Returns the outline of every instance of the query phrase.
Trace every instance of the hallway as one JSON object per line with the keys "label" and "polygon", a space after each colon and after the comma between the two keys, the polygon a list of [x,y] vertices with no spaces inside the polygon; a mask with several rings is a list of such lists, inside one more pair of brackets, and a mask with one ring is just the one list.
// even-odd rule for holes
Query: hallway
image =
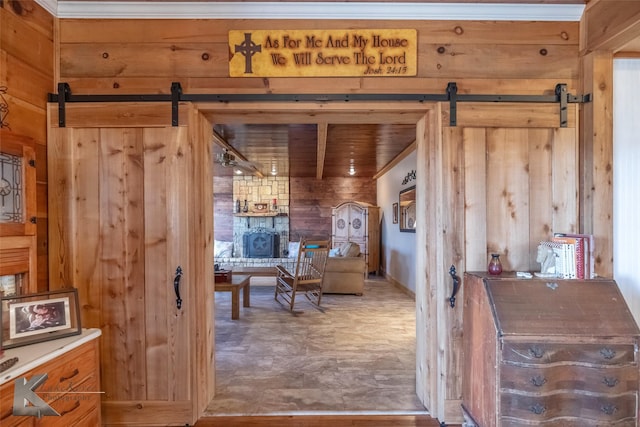
{"label": "hallway", "polygon": [[273,298],[273,285],[263,279],[252,279],[250,308],[241,307],[240,320],[230,320],[230,293],[216,293],[216,396],[207,409],[206,416],[232,415],[375,414],[428,414],[415,394],[415,301],[380,277],[366,281],[364,296],[342,295],[324,295],[322,302],[324,313],[313,308],[303,296],[297,300],[296,307],[305,312],[294,316]]}

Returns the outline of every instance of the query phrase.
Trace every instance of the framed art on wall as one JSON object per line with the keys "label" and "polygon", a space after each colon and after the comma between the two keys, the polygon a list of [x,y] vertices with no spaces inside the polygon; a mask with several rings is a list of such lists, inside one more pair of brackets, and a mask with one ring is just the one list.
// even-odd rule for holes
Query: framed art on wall
{"label": "framed art on wall", "polygon": [[2,321],[0,332],[0,348],[5,349],[56,339],[81,333],[79,303],[77,296],[77,289],[69,288],[50,292],[7,297],[3,297],[0,301],[0,313]]}
{"label": "framed art on wall", "polygon": [[397,224],[398,222],[398,207],[399,207],[398,203],[393,203],[393,224]]}

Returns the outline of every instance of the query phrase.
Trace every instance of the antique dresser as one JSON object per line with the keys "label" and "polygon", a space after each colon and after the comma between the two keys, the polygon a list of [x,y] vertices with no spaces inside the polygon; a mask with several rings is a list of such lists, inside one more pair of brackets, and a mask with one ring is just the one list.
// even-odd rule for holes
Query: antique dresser
{"label": "antique dresser", "polygon": [[518,279],[513,272],[491,277],[484,273],[466,273],[464,277],[464,343],[463,410],[467,426],[477,425],[482,427],[535,425],[574,426],[637,426],[638,408],[638,341],[640,332],[614,280]]}

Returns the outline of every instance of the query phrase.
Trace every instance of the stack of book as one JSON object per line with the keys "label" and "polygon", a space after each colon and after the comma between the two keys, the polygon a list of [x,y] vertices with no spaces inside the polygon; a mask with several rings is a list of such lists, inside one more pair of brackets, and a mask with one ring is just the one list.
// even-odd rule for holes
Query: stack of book
{"label": "stack of book", "polygon": [[544,241],[539,244],[551,248],[555,256],[555,273],[558,278],[569,279],[592,279],[596,277],[594,269],[594,242],[593,235],[587,234],[555,233],[553,237],[548,241]]}

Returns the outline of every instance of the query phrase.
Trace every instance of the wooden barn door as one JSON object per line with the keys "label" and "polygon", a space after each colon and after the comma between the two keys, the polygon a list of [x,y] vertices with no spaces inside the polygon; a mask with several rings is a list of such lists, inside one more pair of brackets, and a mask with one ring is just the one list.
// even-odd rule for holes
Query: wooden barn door
{"label": "wooden barn door", "polygon": [[[424,291],[418,291],[427,297],[426,305],[418,303],[418,390],[433,416],[447,423],[460,423],[464,356],[462,351],[464,283],[456,297],[455,307],[450,306],[453,281],[448,272],[453,265],[461,279],[465,271],[486,271],[491,253],[500,253],[504,271],[536,271],[540,266],[535,262],[538,242],[549,238],[555,232],[578,232],[578,146],[577,109],[574,104],[569,107],[569,122],[566,128],[559,128],[559,106],[554,104],[465,104],[458,104],[458,126],[450,126],[447,107],[443,106],[439,129],[429,129],[435,122],[426,120],[427,126],[418,126],[418,176],[425,176],[425,186],[418,185],[418,211],[426,213],[427,227],[417,235],[418,246],[425,246],[426,258],[418,261],[417,285],[424,281]],[[425,351],[425,364],[421,365],[420,354]],[[423,343],[421,327],[426,333]]]}
{"label": "wooden barn door", "polygon": [[[49,149],[50,194],[51,288],[73,285],[79,289],[83,327],[96,327],[102,329],[101,358],[102,419],[105,425],[183,425],[194,422],[198,415],[196,375],[195,322],[198,300],[195,287],[200,268],[196,266],[195,237],[189,225],[192,220],[192,198],[201,184],[193,185],[194,171],[199,170],[186,126],[171,127],[166,120],[164,127],[69,127],[51,129]],[[206,328],[201,334],[201,340],[206,336]],[[212,314],[203,310],[203,317]]]}

